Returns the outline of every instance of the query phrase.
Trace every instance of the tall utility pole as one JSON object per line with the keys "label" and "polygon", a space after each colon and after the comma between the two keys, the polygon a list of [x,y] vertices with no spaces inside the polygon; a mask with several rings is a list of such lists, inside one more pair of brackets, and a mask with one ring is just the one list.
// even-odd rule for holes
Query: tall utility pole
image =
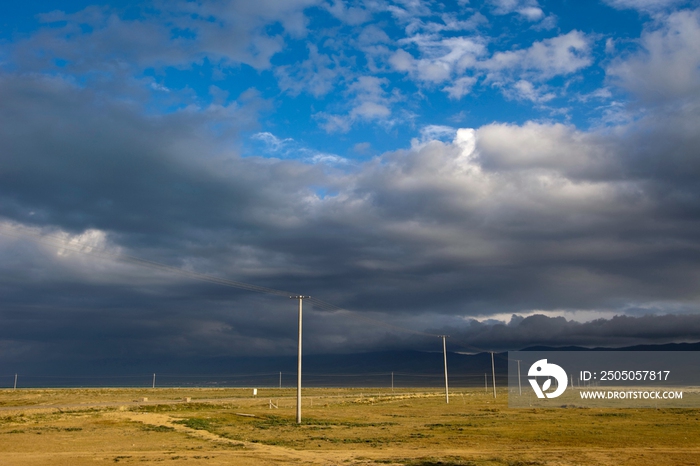
{"label": "tall utility pole", "polygon": [[521,381],[520,364],[521,360],[515,360],[517,361],[518,377],[519,395],[521,396],[522,394],[521,385]]}
{"label": "tall utility pole", "polygon": [[496,397],[496,384],[495,373],[494,356],[494,352],[491,352],[492,371],[493,385],[493,395],[495,399]]}
{"label": "tall utility pole", "polygon": [[279,387],[281,390],[282,386],[282,373],[280,370],[279,375]]}
{"label": "tall utility pole", "polygon": [[302,375],[302,303],[303,299],[307,299],[311,296],[296,295],[298,296],[290,296],[290,299],[298,299],[298,356],[297,379],[297,392],[296,421],[299,425],[301,422],[301,397]]}
{"label": "tall utility pole", "polygon": [[447,336],[448,335],[440,335],[441,339],[442,337],[443,347],[444,371],[445,383],[445,391],[446,403],[449,404],[448,378],[447,363],[446,348],[446,344],[445,340]]}

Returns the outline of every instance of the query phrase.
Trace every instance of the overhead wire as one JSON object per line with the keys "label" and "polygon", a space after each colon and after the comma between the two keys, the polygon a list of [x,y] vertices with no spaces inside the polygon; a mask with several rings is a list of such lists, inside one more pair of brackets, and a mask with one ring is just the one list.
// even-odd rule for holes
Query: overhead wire
{"label": "overhead wire", "polygon": [[[453,338],[451,337],[449,341],[451,345],[455,345],[462,348],[470,351],[474,351],[477,353],[490,353],[493,351],[479,347],[466,343],[461,340]],[[494,351],[494,355],[498,353]]]}

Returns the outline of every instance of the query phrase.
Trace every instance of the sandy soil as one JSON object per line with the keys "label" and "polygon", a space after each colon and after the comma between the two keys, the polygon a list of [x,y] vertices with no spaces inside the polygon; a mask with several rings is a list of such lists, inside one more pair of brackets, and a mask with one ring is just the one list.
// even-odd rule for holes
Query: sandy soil
{"label": "sandy soil", "polygon": [[[61,392],[58,404],[47,395],[41,404],[11,407],[6,404],[0,415],[0,466],[72,466],[116,464],[213,465],[356,465],[403,464],[413,466],[529,466],[592,465],[614,466],[700,465],[700,439],[696,409],[665,413],[658,411],[622,412],[590,412],[574,410],[532,411],[515,411],[478,397],[461,399],[461,404],[446,406],[433,396],[403,397],[373,404],[363,396],[358,399],[319,399],[305,412],[318,421],[301,429],[289,424],[293,413],[291,404],[284,410],[271,411],[259,401],[223,397],[192,405],[173,399],[142,403],[113,401],[66,403],[71,397]],[[185,425],[187,419],[212,421],[201,428]],[[236,416],[237,410],[255,414],[255,418]],[[602,439],[597,443],[583,437],[583,433]],[[368,440],[358,443],[364,435]],[[370,446],[372,437],[378,441]]]}

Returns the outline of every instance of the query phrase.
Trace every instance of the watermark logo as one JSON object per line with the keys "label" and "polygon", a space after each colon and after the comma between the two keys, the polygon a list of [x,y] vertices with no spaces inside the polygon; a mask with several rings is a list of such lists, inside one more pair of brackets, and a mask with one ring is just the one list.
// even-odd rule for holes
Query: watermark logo
{"label": "watermark logo", "polygon": [[[530,368],[528,372],[528,377],[535,377],[528,379],[538,398],[555,398],[563,394],[567,387],[568,378],[566,372],[559,365],[548,363],[546,359],[542,359],[535,362]],[[544,393],[551,388],[552,378],[556,379],[557,383],[557,387],[555,391],[550,393]],[[542,386],[539,385],[537,377],[547,377]]]}
{"label": "watermark logo", "polygon": [[564,408],[568,407],[623,408],[700,408],[700,370],[696,351],[546,351],[529,350],[508,352],[508,405],[512,408]]}

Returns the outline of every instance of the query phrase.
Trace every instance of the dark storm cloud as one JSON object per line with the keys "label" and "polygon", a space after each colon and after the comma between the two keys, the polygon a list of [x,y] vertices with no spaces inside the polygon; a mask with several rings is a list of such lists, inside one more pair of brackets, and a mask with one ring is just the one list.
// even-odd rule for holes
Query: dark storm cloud
{"label": "dark storm cloud", "polygon": [[[264,213],[266,202],[276,209],[286,209],[313,178],[314,167],[282,163],[266,165],[226,155],[216,142],[198,135],[214,116],[181,114],[170,117],[143,117],[128,105],[102,100],[89,91],[78,88],[58,78],[38,78],[30,76],[4,76],[0,81],[0,96],[3,101],[0,136],[4,149],[2,182],[5,187],[4,215],[34,224],[52,224],[76,230],[92,227],[127,233],[137,224],[140,231],[165,232],[185,228],[210,228],[221,225],[244,228],[257,223],[265,223]],[[232,112],[226,124],[239,124],[237,113]]]}
{"label": "dark storm cloud", "polygon": [[632,316],[615,316],[609,319],[598,319],[583,323],[560,317],[550,317],[543,315],[533,315],[526,318],[515,316],[507,323],[481,323],[473,320],[470,325],[451,335],[450,342],[455,351],[504,350],[520,349],[539,345],[558,347],[568,346],[601,347],[613,348],[643,344],[696,341],[700,332],[700,315]]}

